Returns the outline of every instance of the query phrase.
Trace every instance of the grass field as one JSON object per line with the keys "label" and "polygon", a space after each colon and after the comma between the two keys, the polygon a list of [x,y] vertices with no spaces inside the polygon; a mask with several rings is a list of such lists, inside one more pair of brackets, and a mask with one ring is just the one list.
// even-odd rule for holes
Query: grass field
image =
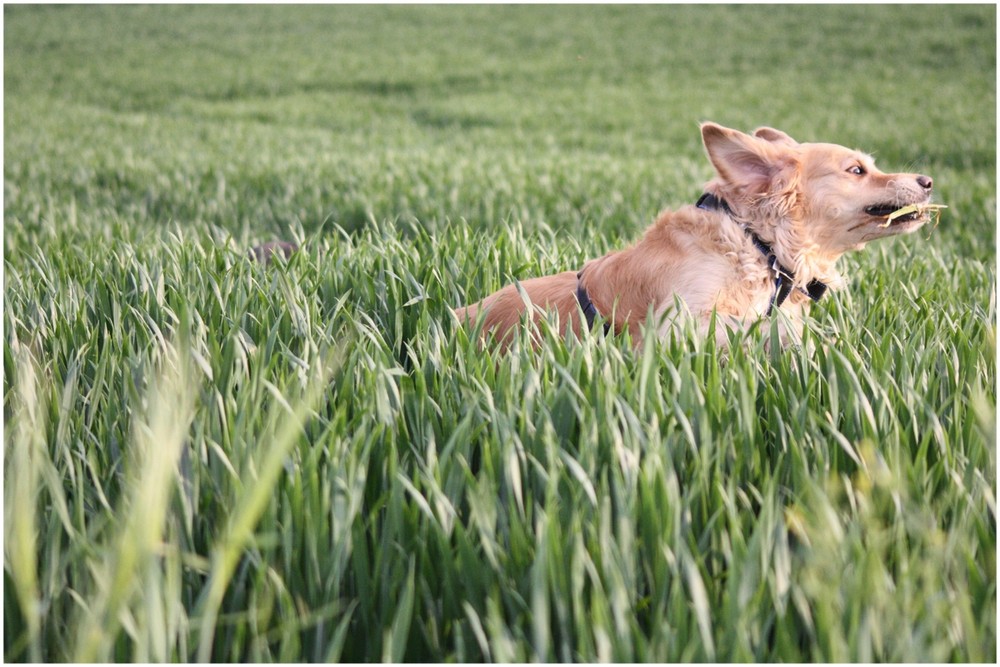
{"label": "grass field", "polygon": [[[10,661],[994,661],[996,657],[996,9],[992,6],[328,7],[4,7],[4,658]],[[480,350],[448,311],[517,279],[570,268],[634,239],[661,209],[693,202],[711,175],[696,126],[707,118],[745,131],[767,123],[801,140],[834,141],[874,153],[883,169],[929,173],[946,211],[939,227],[877,244],[841,262],[848,285],[813,308],[804,347],[768,352],[768,322],[739,337],[727,357],[689,331],[633,354],[626,339],[547,337],[540,352],[519,343],[505,357]],[[245,249],[274,237],[303,242],[306,250],[272,267],[249,263]]]}

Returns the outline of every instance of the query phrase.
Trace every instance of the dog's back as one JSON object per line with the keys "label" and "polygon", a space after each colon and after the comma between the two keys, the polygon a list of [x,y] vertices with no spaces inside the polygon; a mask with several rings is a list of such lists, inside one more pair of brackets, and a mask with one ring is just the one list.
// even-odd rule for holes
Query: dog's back
{"label": "dog's back", "polygon": [[[560,329],[564,334],[569,330],[580,334],[580,319],[576,296],[576,272],[568,271],[554,275],[529,279],[519,284],[534,307],[533,317],[536,322],[543,314],[542,310],[558,312]],[[510,284],[479,302],[455,309],[459,321],[468,325],[476,324],[481,313],[483,318],[483,332],[496,332],[499,345],[505,349],[510,342],[510,337],[520,323],[525,311],[525,301],[516,284]]]}

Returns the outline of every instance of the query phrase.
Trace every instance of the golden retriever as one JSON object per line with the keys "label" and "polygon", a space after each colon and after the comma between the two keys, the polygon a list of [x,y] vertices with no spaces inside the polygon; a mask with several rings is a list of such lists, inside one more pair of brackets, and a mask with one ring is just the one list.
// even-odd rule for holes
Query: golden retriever
{"label": "golden retriever", "polygon": [[[454,310],[461,322],[472,325],[482,318],[482,331],[505,349],[528,308],[536,322],[547,310],[556,312],[562,333],[603,322],[605,331],[628,329],[637,347],[646,321],[650,316],[660,337],[682,318],[693,317],[702,334],[707,333],[713,310],[717,317],[716,337],[721,345],[728,343],[727,327],[742,327],[779,310],[789,318],[780,324],[782,342],[801,333],[801,315],[811,302],[842,282],[834,264],[845,251],[861,249],[870,240],[912,232],[928,221],[933,180],[921,174],[880,172],[869,155],[830,143],[799,143],[779,130],[763,127],[750,135],[712,123],[701,124],[703,144],[718,175],[706,185],[699,203],[662,213],[635,245],[590,261],[581,268],[510,285],[476,303]],[[901,216],[900,208],[917,204],[914,211]]]}

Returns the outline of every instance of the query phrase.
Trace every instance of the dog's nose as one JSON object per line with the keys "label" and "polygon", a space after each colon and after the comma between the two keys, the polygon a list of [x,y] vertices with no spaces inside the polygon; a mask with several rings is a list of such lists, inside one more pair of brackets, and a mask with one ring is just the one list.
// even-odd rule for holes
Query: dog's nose
{"label": "dog's nose", "polygon": [[933,186],[933,182],[931,178],[927,176],[921,175],[916,178],[916,180],[919,186],[926,190],[930,191]]}

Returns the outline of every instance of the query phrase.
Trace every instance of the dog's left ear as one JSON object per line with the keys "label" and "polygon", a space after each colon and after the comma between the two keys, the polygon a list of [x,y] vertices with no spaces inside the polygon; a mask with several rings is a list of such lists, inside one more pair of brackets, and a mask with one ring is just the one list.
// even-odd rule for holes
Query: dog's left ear
{"label": "dog's left ear", "polygon": [[798,146],[798,142],[782,131],[768,127],[760,127],[754,131],[754,136],[763,139],[772,143],[781,144],[791,147]]}
{"label": "dog's left ear", "polygon": [[708,155],[716,170],[725,182],[740,191],[751,193],[759,193],[771,189],[772,182],[778,174],[790,166],[794,161],[787,146],[750,135],[712,123],[704,123],[701,127],[703,141]]}

